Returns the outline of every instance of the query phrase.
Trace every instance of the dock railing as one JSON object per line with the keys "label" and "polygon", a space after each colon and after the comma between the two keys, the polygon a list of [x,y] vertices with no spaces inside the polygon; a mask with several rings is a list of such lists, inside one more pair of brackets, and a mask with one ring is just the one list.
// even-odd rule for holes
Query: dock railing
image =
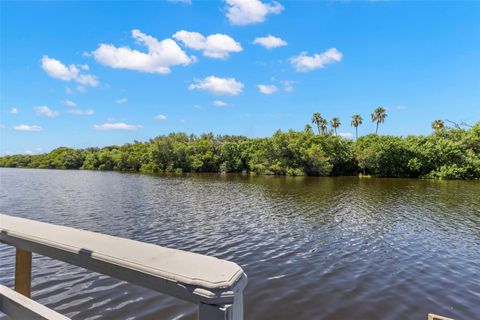
{"label": "dock railing", "polygon": [[0,242],[16,247],[15,278],[15,291],[0,285],[0,311],[15,319],[23,319],[22,315],[29,315],[27,319],[67,319],[67,318],[29,299],[31,291],[32,252],[103,274],[197,304],[199,320],[243,320],[243,290],[247,283],[247,277],[240,266],[232,262],[202,255],[94,232],[56,225],[0,214]]}

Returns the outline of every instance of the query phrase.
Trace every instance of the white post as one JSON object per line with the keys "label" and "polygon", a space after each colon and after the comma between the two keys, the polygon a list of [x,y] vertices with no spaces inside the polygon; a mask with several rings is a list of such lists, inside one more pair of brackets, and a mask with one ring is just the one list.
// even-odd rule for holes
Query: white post
{"label": "white post", "polygon": [[226,305],[211,305],[203,303],[199,303],[198,320],[243,320],[243,292],[236,292],[234,298],[234,303]]}

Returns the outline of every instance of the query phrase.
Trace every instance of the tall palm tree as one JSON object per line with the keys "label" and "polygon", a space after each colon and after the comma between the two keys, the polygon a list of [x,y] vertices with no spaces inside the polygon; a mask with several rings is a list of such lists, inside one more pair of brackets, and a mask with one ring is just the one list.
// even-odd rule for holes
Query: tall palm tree
{"label": "tall palm tree", "polygon": [[436,120],[432,122],[432,127],[435,131],[442,130],[444,128],[445,124],[443,120]]}
{"label": "tall palm tree", "polygon": [[358,126],[362,124],[363,123],[363,119],[360,115],[356,114],[352,116],[351,125],[355,127],[356,131],[356,139],[358,139]]}
{"label": "tall palm tree", "polygon": [[318,129],[319,134],[321,133],[323,134],[326,129],[326,123],[327,121],[322,117],[320,113],[317,112],[313,114],[312,119],[312,123],[316,124]]}
{"label": "tall palm tree", "polygon": [[337,135],[337,129],[341,124],[340,119],[337,117],[333,117],[330,123],[331,123],[332,128],[334,129],[335,135],[336,137]]}
{"label": "tall palm tree", "polygon": [[378,130],[379,124],[384,122],[386,117],[387,117],[386,110],[382,107],[378,106],[371,115],[371,118],[372,122],[376,122],[376,129],[375,134],[378,134]]}
{"label": "tall palm tree", "polygon": [[328,125],[328,121],[326,119],[322,118],[320,121],[319,125],[321,129],[322,133],[322,134],[326,134],[327,132]]}

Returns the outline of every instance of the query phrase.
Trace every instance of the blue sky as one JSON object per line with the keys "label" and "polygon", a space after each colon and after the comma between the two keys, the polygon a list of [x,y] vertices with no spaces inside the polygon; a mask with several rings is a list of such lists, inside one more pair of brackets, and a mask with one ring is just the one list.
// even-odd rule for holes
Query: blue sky
{"label": "blue sky", "polygon": [[312,112],[319,112],[328,119],[336,115],[343,121],[339,131],[347,136],[354,132],[350,124],[351,114],[360,113],[365,122],[359,129],[360,135],[372,132],[375,126],[368,120],[373,109],[380,105],[388,108],[388,117],[380,129],[380,133],[397,135],[428,134],[434,118],[474,123],[480,119],[480,2],[384,1],[289,1],[271,2],[254,0],[200,1],[187,2],[1,2],[0,154],[46,152],[60,146],[84,147],[126,143],[176,131],[191,133],[239,134],[254,137],[268,136],[277,130],[302,129],[311,119]]}

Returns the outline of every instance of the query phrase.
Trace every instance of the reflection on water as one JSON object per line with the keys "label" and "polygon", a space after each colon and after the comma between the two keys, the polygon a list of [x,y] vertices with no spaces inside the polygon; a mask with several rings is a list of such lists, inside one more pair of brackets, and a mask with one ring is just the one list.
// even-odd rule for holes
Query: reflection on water
{"label": "reflection on water", "polygon": [[[0,211],[8,214],[130,238],[169,247],[192,251],[234,261],[243,267],[250,279],[245,294],[246,319],[425,319],[428,311],[460,319],[479,319],[480,312],[480,183],[461,181],[432,181],[397,179],[360,179],[352,177],[329,178],[222,175],[156,176],[104,172],[1,169]],[[33,298],[74,319],[195,319],[197,309],[194,305],[47,258],[34,255]],[[0,245],[0,283],[12,286],[14,251],[8,246]]]}

